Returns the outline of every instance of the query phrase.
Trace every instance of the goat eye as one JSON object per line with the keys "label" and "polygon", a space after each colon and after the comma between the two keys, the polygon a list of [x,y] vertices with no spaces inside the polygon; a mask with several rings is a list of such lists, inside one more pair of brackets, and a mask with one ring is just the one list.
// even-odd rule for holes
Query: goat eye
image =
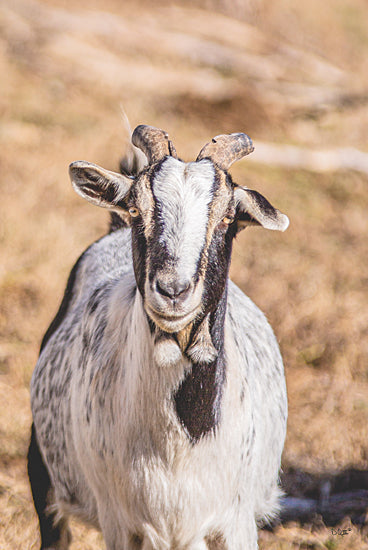
{"label": "goat eye", "polygon": [[234,221],[234,217],[226,216],[222,219],[223,224],[229,225]]}
{"label": "goat eye", "polygon": [[138,216],[140,212],[139,211],[136,207],[130,207],[128,211],[129,211],[130,216],[133,217],[133,218]]}

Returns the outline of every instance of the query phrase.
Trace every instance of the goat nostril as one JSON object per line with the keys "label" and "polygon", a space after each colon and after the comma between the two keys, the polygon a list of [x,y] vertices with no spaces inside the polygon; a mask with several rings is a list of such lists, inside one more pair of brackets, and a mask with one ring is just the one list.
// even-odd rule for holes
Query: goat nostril
{"label": "goat nostril", "polygon": [[160,283],[157,279],[156,284],[156,291],[160,294],[167,297],[172,297],[172,293],[171,292],[168,288],[168,285],[167,285],[162,282]]}
{"label": "goat nostril", "polygon": [[176,281],[172,282],[166,282],[156,279],[156,291],[160,294],[171,299],[182,298],[187,294],[191,287],[191,283],[187,281],[181,282]]}
{"label": "goat nostril", "polygon": [[187,281],[186,281],[181,284],[178,285],[176,296],[184,297],[187,294],[191,287],[191,283]]}

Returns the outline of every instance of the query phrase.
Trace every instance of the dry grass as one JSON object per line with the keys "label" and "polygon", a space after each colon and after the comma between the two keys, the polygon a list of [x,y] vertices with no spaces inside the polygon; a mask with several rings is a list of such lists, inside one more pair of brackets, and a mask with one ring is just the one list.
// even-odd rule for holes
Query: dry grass
{"label": "dry grass", "polygon": [[[368,10],[363,0],[311,1],[307,4],[281,0],[274,2],[208,2],[204,11],[185,1],[179,6],[143,2],[138,14],[130,4],[111,0],[75,3],[19,0],[0,7],[1,124],[0,129],[0,250],[2,259],[0,272],[0,549],[38,549],[38,531],[26,477],[25,458],[30,426],[29,383],[41,338],[58,305],[70,267],[86,245],[105,231],[106,214],[83,203],[70,190],[66,166],[73,160],[84,158],[114,169],[125,145],[120,105],[128,112],[132,126],[143,121],[168,129],[182,157],[193,158],[207,139],[217,133],[244,130],[262,140],[331,147],[349,144],[367,151],[366,125],[368,120],[367,81],[368,42],[366,33]],[[284,235],[251,229],[240,236],[235,246],[232,277],[269,316],[280,341],[286,365],[290,411],[287,441],[283,460],[284,468],[295,467],[314,473],[334,473],[349,467],[368,469],[368,316],[367,305],[368,209],[367,177],[354,173],[317,174],[258,166],[244,162],[233,167],[235,179],[262,192],[291,217],[291,226]],[[318,523],[311,526],[288,525],[261,534],[260,547],[265,550],[302,549],[368,549],[367,533],[354,525],[348,537],[333,535],[330,528]],[[73,550],[103,548],[100,535],[75,524]]]}

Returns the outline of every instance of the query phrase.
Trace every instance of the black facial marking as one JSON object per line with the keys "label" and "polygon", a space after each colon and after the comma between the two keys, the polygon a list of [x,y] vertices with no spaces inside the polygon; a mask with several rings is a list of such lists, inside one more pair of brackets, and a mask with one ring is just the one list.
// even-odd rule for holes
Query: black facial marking
{"label": "black facial marking", "polygon": [[213,311],[220,299],[226,285],[230,263],[233,239],[237,230],[233,223],[225,229],[219,229],[215,231],[208,249],[208,261],[204,281],[204,292],[202,300],[205,312]]}
{"label": "black facial marking", "polygon": [[168,266],[173,260],[170,255],[165,244],[160,238],[164,230],[164,221],[160,215],[160,208],[156,201],[155,203],[154,212],[154,222],[151,235],[149,239],[148,248],[150,252],[149,256],[150,260],[149,281],[152,282],[158,270]]}
{"label": "black facial marking", "polygon": [[[145,294],[144,290],[146,275],[148,250],[151,251],[153,242],[157,241],[157,235],[153,234],[148,243],[144,231],[143,221],[139,217],[134,219],[133,218],[132,229],[132,242],[133,264],[137,286],[143,298]],[[155,176],[159,171],[163,161],[161,161],[145,172],[149,178],[152,193],[153,184]],[[134,202],[137,198],[135,194],[136,190],[133,186],[129,200]],[[157,227],[155,223],[153,227]]]}
{"label": "black facial marking", "polygon": [[147,241],[144,233],[144,229],[142,224],[140,220],[138,220],[132,224],[132,245],[133,265],[137,286],[143,298],[145,294],[144,289],[146,274]]}

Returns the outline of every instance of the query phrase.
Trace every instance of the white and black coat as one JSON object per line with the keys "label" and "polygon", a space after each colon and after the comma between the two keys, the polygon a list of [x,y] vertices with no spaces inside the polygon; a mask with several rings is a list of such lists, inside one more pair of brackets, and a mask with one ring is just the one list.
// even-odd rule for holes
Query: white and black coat
{"label": "white and black coat", "polygon": [[228,278],[232,241],[238,231],[247,225],[256,224],[271,229],[285,230],[289,220],[257,192],[234,184],[227,171],[232,162],[252,151],[251,140],[243,134],[217,137],[204,147],[195,162],[185,163],[178,159],[174,148],[163,131],[140,125],[133,134],[133,142],[145,152],[149,164],[134,177],[110,172],[82,160],[70,165],[73,188],[90,202],[113,210],[113,231],[86,249],[72,270],[60,310],[43,339],[40,356],[32,378],[31,397],[34,423],[29,454],[29,475],[41,530],[41,548],[66,550],[69,546],[68,514],[75,514],[102,530],[107,550],[255,550],[257,546],[257,524],[278,513],[278,475],[286,428],[287,404],[282,360],[274,334],[263,314]]}

